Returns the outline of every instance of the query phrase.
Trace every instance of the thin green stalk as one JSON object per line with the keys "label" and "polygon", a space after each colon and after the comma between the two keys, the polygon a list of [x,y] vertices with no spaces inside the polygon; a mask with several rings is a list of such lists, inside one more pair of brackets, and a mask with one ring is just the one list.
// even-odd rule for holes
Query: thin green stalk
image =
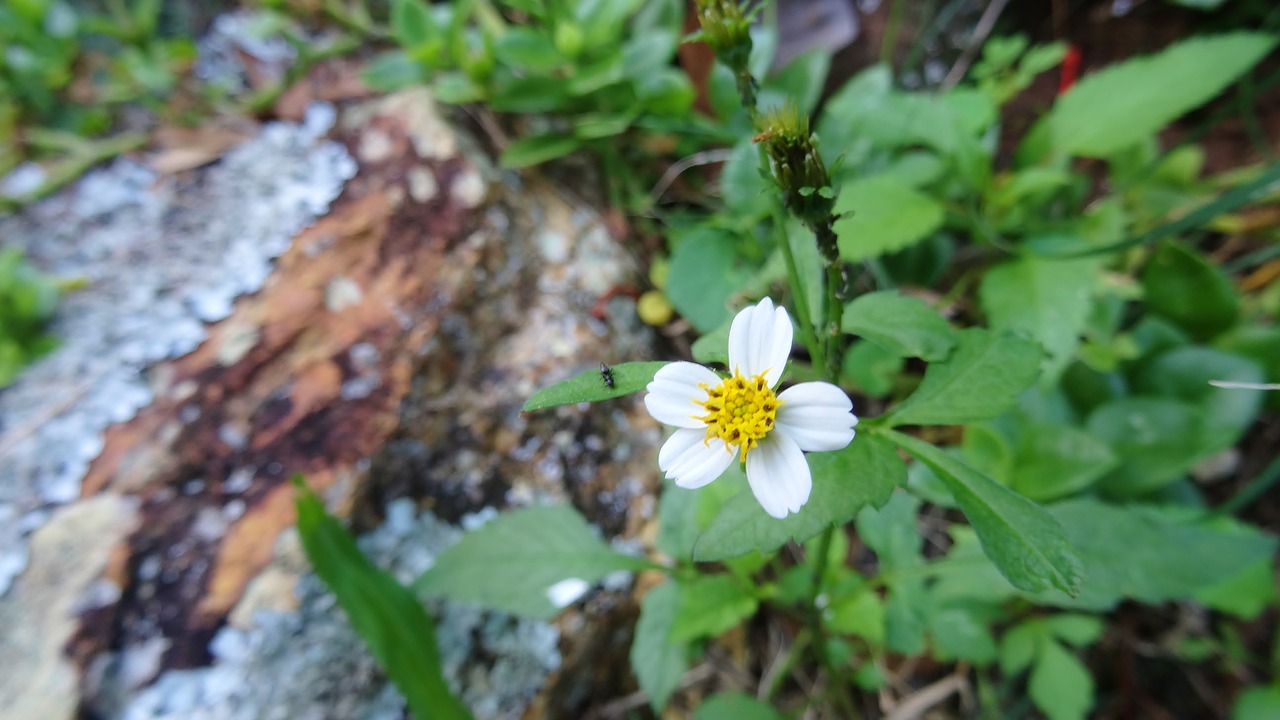
{"label": "thin green stalk", "polygon": [[[816,367],[825,367],[825,346],[815,334],[807,294],[801,282],[794,256],[785,227],[785,222],[780,204],[774,201],[771,210],[776,240],[783,256],[786,267],[788,282],[794,302],[802,341],[808,349]],[[767,161],[761,148],[761,158],[767,169]]]}
{"label": "thin green stalk", "polygon": [[1242,490],[1213,511],[1213,515],[1233,515],[1246,507],[1269,490],[1280,480],[1280,458],[1276,458]]}

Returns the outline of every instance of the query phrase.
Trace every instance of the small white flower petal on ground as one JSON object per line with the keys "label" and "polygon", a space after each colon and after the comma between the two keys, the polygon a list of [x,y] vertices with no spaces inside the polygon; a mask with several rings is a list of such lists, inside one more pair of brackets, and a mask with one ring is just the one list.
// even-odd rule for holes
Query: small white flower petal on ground
{"label": "small white flower petal on ground", "polygon": [[844,392],[834,385],[823,382],[809,382],[796,385],[779,394],[780,406],[777,420],[778,430],[786,433],[804,451],[835,451],[847,446],[855,436],[856,417],[851,414],[852,403]]}
{"label": "small white flower petal on ground", "polygon": [[590,584],[579,578],[569,578],[556,583],[546,589],[547,598],[554,608],[561,609],[580,599],[590,588]]}
{"label": "small white flower petal on ground", "polygon": [[659,468],[681,488],[699,488],[717,479],[736,457],[742,460],[752,492],[768,514],[779,519],[800,510],[811,494],[812,476],[803,452],[840,450],[853,439],[856,421],[849,398],[836,385],[820,382],[801,383],[781,393],[774,393],[792,349],[793,329],[786,310],[767,298],[738,312],[730,328],[728,353],[731,376],[725,379],[705,367],[686,362],[671,363],[657,371],[644,401],[651,415],[661,423],[678,428],[659,451]]}
{"label": "small white flower petal on ground", "polygon": [[779,380],[791,351],[793,329],[785,307],[774,307],[770,298],[765,297],[755,306],[749,306],[738,313],[731,325],[728,352],[730,370],[751,377],[764,374],[767,385],[774,388]]}
{"label": "small white flower petal on ground", "polygon": [[779,519],[784,518],[791,512],[798,512],[809,497],[812,486],[811,472],[802,452],[796,443],[786,434],[774,432],[746,458],[747,479],[753,493],[769,515]]}

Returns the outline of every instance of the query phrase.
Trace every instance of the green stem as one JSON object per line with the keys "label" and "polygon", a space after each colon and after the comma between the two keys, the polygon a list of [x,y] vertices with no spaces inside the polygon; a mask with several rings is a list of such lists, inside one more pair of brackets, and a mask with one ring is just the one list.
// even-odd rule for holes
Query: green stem
{"label": "green stem", "polygon": [[1213,511],[1212,515],[1231,515],[1235,514],[1266,493],[1280,478],[1280,457],[1273,461],[1241,491]]}
{"label": "green stem", "polygon": [[[801,281],[786,229],[781,204],[775,201],[771,208],[776,240],[784,259],[789,285],[794,302],[802,341],[808,349],[816,367],[825,368],[825,344],[815,334],[806,289]],[[760,154],[762,163],[767,171],[768,161],[761,147]]]}
{"label": "green stem", "polygon": [[824,222],[812,228],[815,233],[826,271],[825,298],[822,326],[824,335],[826,363],[824,369],[828,381],[838,384],[842,365],[843,347],[841,343],[841,328],[846,286],[843,264],[839,258],[837,241],[833,228],[834,218],[827,218]]}

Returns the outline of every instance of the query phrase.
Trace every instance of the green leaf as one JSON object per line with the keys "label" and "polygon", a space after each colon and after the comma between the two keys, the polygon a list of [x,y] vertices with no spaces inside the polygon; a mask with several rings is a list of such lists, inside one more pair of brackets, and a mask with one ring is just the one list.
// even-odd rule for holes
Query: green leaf
{"label": "green leaf", "polygon": [[847,597],[836,599],[826,611],[826,626],[832,630],[861,638],[874,647],[882,646],[885,642],[886,626],[886,611],[884,603],[874,590],[865,588]]}
{"label": "green leaf", "polygon": [[529,27],[516,25],[507,28],[495,41],[493,51],[496,58],[507,65],[522,68],[535,73],[546,73],[555,69],[565,61],[557,50],[551,38],[544,33]]}
{"label": "green leaf", "polygon": [[391,28],[393,36],[400,45],[408,50],[412,50],[437,37],[439,32],[429,6],[421,0],[393,0],[391,10]]}
{"label": "green leaf", "polygon": [[1265,718],[1275,718],[1280,717],[1280,685],[1273,685],[1267,686],[1259,686],[1244,690],[1236,699],[1231,716],[1231,720],[1259,720]]}
{"label": "green leaf", "polygon": [[862,337],[901,357],[919,357],[930,362],[945,360],[956,343],[956,335],[945,319],[935,310],[922,300],[904,295],[897,291],[887,290],[863,294],[848,304],[842,316],[842,331]]}
{"label": "green leaf", "polygon": [[765,193],[772,187],[761,173],[759,147],[749,138],[745,138],[734,147],[725,163],[720,176],[720,188],[725,204],[746,222],[768,214],[773,200],[766,197]]}
{"label": "green leaf", "polygon": [[795,58],[784,68],[777,73],[769,77],[761,84],[759,103],[762,109],[781,107],[788,102],[794,103],[802,114],[811,114],[819,99],[830,67],[832,56],[827,50],[819,48],[805,52]]}
{"label": "green leaf", "polygon": [[670,641],[683,642],[703,637],[715,637],[729,630],[745,619],[754,615],[758,607],[758,600],[729,574],[695,576],[692,580],[679,582],[680,600],[676,616],[670,631]]}
{"label": "green leaf", "polygon": [[941,227],[944,215],[942,206],[935,200],[899,180],[886,177],[871,177],[847,182],[840,189],[835,211],[844,214],[833,224],[838,240],[841,258],[847,261],[856,261],[898,250],[923,240]]}
{"label": "green leaf", "polygon": [[850,382],[859,390],[872,397],[885,397],[893,391],[896,379],[903,369],[904,360],[900,355],[890,352],[874,342],[866,341],[856,341],[846,351],[843,360],[841,373],[842,378]]}
{"label": "green leaf", "polygon": [[743,267],[738,252],[738,242],[733,234],[704,225],[700,225],[676,233],[678,243],[671,257],[666,292],[673,306],[701,332],[712,331],[730,318],[729,301],[731,296],[745,284],[751,275]]}
{"label": "green leaf", "polygon": [[550,590],[560,582],[570,579],[592,584],[615,570],[638,570],[651,567],[646,560],[616,553],[595,535],[585,519],[569,505],[528,507],[505,514],[466,535],[438,557],[435,564],[414,583],[417,591],[536,618],[550,619],[563,608]]}
{"label": "green leaf", "polygon": [[1169,350],[1145,366],[1135,381],[1135,388],[1143,393],[1178,399],[1201,407],[1201,427],[1198,448],[1205,454],[1228,448],[1235,444],[1255,420],[1261,407],[1265,392],[1259,389],[1214,387],[1209,382],[1215,380],[1257,384],[1265,380],[1262,369],[1251,360],[1210,348],[1191,346]]}
{"label": "green leaf", "polygon": [[1049,617],[1043,620],[1046,629],[1064,643],[1071,646],[1084,647],[1096,641],[1102,636],[1105,626],[1100,618],[1092,615],[1072,614],[1062,614]]}
{"label": "green leaf", "polygon": [[1097,438],[1073,426],[1062,423],[1035,422],[1019,425],[1012,466],[1009,473],[1009,485],[1020,493],[1038,502],[1054,500],[1080,491],[1092,485],[1117,466],[1119,461],[1108,445]]}
{"label": "green leaf", "polygon": [[1152,604],[1192,597],[1194,593],[1235,577],[1265,559],[1272,560],[1277,540],[1247,526],[1234,523],[1218,524],[1202,522],[1187,510],[1134,505],[1119,508],[1094,499],[1083,498],[1057,504],[1050,509],[1084,559],[1085,579],[1082,593],[1072,600],[1056,593],[1039,595],[1038,599],[1055,605],[1101,611],[1109,610],[1124,597]]}
{"label": "green leaf", "polygon": [[1035,658],[1040,645],[1047,641],[1047,634],[1041,622],[1033,619],[1018,625],[1007,632],[1000,641],[998,658],[1001,670],[1006,676],[1013,676],[1027,668]]}
{"label": "green leaf", "polygon": [[1158,398],[1123,398],[1100,405],[1088,418],[1086,428],[1089,433],[1107,443],[1120,461],[1120,465],[1099,481],[1099,489],[1112,496],[1132,496],[1145,494],[1169,484],[1181,477],[1204,455],[1201,445],[1202,413],[1194,406],[1174,400]]}
{"label": "green leaf", "polygon": [[659,499],[658,517],[659,525],[656,543],[658,549],[669,556],[682,559],[692,559],[693,549],[701,530],[697,520],[700,490],[688,490],[680,488],[669,480],[663,482],[663,489]]}
{"label": "green leaf", "polygon": [[1155,313],[1168,319],[1199,339],[1208,339],[1220,334],[1232,325],[1239,313],[1240,300],[1230,279],[1222,269],[1198,253],[1179,243],[1169,242],[1160,246],[1143,271],[1142,278],[1146,304]]}
{"label": "green leaf", "polygon": [[642,600],[640,614],[630,652],[630,663],[641,688],[649,697],[651,706],[659,713],[665,707],[688,667],[688,646],[684,643],[672,642],[669,638],[680,601],[679,589],[674,581],[669,580],[650,591]]}
{"label": "green leaf", "polygon": [[362,75],[362,80],[372,89],[384,92],[393,92],[423,82],[426,78],[421,66],[410,58],[402,51],[397,50],[381,54],[367,65]]}
{"label": "green leaf", "polygon": [[610,388],[600,368],[589,370],[537,392],[525,402],[522,411],[527,412],[562,405],[613,399],[644,390],[659,369],[669,363],[661,361],[623,363],[609,367],[614,383]]}
{"label": "green leaf", "polygon": [[1210,608],[1231,614],[1247,620],[1253,620],[1265,609],[1274,603],[1280,596],[1273,567],[1273,558],[1265,557],[1237,574],[1222,581],[1197,591],[1194,595],[1196,600]]}
{"label": "green leaf", "polygon": [[928,627],[933,647],[932,655],[943,662],[960,658],[983,666],[997,659],[998,650],[989,626],[999,617],[999,610],[993,605],[969,602],[952,603],[937,606],[927,615]]}
{"label": "green leaf", "polygon": [[713,695],[698,707],[694,715],[694,720],[785,720],[785,716],[766,703],[738,692],[721,692]]}
{"label": "green leaf", "polygon": [[1157,54],[1130,60],[1087,75],[1057,102],[1049,118],[1054,146],[1060,153],[1096,157],[1108,156],[1153,134],[1183,114],[1210,100],[1265,56],[1276,44],[1275,36],[1263,33],[1236,32],[1210,37],[1202,36],[1183,41]]}
{"label": "green leaf", "polygon": [[304,550],[316,573],[331,590],[359,635],[407,701],[410,711],[417,720],[468,720],[472,717],[464,705],[454,697],[444,679],[433,622],[413,594],[390,575],[371,563],[342,525],[327,513],[322,502],[306,485],[301,476],[295,476],[298,531]]}
{"label": "green leaf", "polygon": [[1091,260],[1057,261],[1040,259],[1028,256],[998,265],[984,273],[979,292],[980,301],[992,328],[1012,331],[1034,339],[1046,350],[1044,380],[1053,381],[1073,357],[1086,324],[1092,299],[1092,288],[1099,269],[1098,262]]}
{"label": "green leaf", "polygon": [[552,133],[525,136],[512,143],[503,150],[500,157],[500,164],[506,168],[521,168],[539,164],[568,154],[582,147],[584,143],[577,136]]}
{"label": "green leaf", "polygon": [[1093,682],[1090,673],[1077,658],[1056,642],[1044,642],[1041,647],[1041,651],[1028,683],[1028,691],[1031,698],[1049,720],[1083,720],[1093,703]]}
{"label": "green leaf", "polygon": [[695,361],[704,364],[721,363],[727,365],[728,361],[728,338],[732,323],[732,318],[727,318],[719,327],[700,336],[691,346],[691,352]]}
{"label": "green leaf", "polygon": [[898,432],[886,430],[884,436],[929,466],[946,485],[969,520],[982,543],[983,550],[1001,572],[1015,587],[1032,592],[1054,587],[1072,595],[1079,593],[1082,579],[1081,561],[1059,523],[1040,506],[985,476],[931,444]]}
{"label": "green leaf", "polygon": [[[773,551],[790,540],[804,541],[832,525],[841,525],[853,519],[865,505],[879,506],[887,502],[894,489],[905,482],[905,466],[892,447],[883,440],[863,433],[844,449],[828,453],[813,453],[806,455],[813,477],[813,490],[808,502],[798,512],[780,520],[769,516],[750,492],[742,492],[729,499],[696,543],[693,556],[700,561],[722,560],[739,556],[755,550],[765,553]],[[741,470],[733,466],[726,472],[741,474]]]}
{"label": "green leaf", "polygon": [[1013,406],[1018,396],[1037,380],[1042,353],[1036,345],[1007,333],[1000,333],[970,327],[955,334],[959,343],[947,360],[930,364],[921,383],[914,393],[885,416],[884,422],[893,425],[937,425],[960,424],[995,417]]}

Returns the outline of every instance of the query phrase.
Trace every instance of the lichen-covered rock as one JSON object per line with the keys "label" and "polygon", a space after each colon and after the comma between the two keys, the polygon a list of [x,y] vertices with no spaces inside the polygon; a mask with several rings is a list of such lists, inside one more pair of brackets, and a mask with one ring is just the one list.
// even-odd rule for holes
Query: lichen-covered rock
{"label": "lichen-covered rock", "polygon": [[[651,511],[659,430],[636,399],[525,416],[519,406],[537,388],[600,363],[650,358],[648,334],[622,297],[601,320],[589,312],[612,286],[633,281],[634,270],[597,215],[540,179],[501,174],[441,113],[425,90],[415,90],[342,108],[331,137],[359,166],[330,209],[277,250],[279,260],[256,292],[205,314],[176,360],[142,356],[119,381],[144,390],[105,432],[66,433],[67,442],[81,441],[80,464],[58,469],[75,490],[20,507],[24,519],[79,496],[124,498],[136,508],[137,528],[111,547],[111,561],[101,573],[119,592],[85,609],[64,648],[83,680],[68,697],[103,717],[377,717],[403,707],[289,540],[294,517],[289,475],[301,471],[337,513],[349,516],[371,555],[407,579],[424,568],[451,524],[478,510],[548,501],[573,503],[613,538],[635,535]],[[630,601],[604,590],[555,627],[449,606],[439,608],[439,634],[451,677],[479,717],[516,718],[551,671],[555,701],[538,700],[550,716],[569,717],[594,695],[613,693],[624,672]],[[248,191],[241,207],[185,218],[187,209],[202,207],[201,188],[224,162],[138,190],[182,201],[145,200],[183,243],[200,244],[202,231],[269,214]],[[55,405],[22,387],[41,371],[38,366],[16,386],[38,430],[78,407],[76,397]],[[218,286],[223,266],[211,261],[198,282]],[[567,662],[557,668],[559,656],[589,659],[589,677]],[[40,216],[22,217],[26,233],[40,233]],[[23,667],[0,647],[0,667]],[[37,475],[28,473],[25,487],[47,491]],[[591,638],[598,618],[607,632]],[[21,594],[29,569],[14,582]],[[254,289],[236,277],[227,286]]]}

